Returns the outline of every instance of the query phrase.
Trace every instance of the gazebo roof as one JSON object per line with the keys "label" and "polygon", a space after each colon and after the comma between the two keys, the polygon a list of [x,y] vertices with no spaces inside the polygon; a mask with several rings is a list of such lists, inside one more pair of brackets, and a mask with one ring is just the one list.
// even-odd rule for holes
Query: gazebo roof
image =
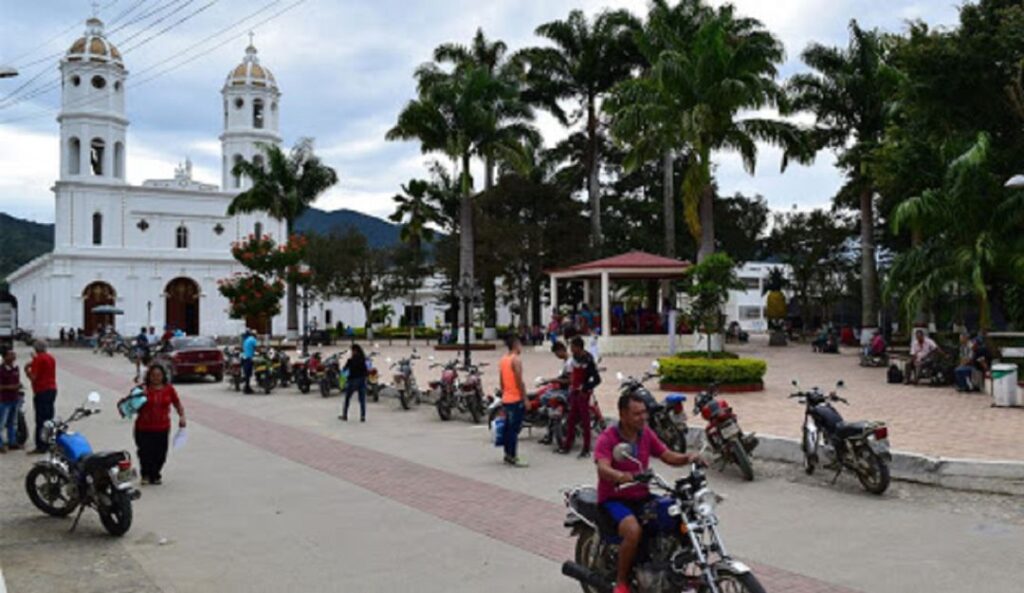
{"label": "gazebo roof", "polygon": [[547,272],[551,276],[558,278],[598,276],[607,271],[610,276],[640,278],[661,278],[682,276],[691,265],[688,261],[683,261],[639,251],[633,251],[626,253]]}

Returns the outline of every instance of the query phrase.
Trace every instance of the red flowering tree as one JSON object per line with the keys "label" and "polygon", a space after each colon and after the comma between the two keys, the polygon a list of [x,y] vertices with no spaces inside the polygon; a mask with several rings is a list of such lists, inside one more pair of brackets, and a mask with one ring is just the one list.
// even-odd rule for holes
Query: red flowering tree
{"label": "red flowering tree", "polygon": [[247,270],[218,281],[218,289],[230,302],[229,316],[238,319],[272,317],[280,313],[287,283],[306,284],[310,279],[309,272],[302,270],[300,264],[305,255],[307,240],[300,235],[292,235],[286,243],[278,245],[270,235],[249,235],[245,241],[232,243],[232,256]]}

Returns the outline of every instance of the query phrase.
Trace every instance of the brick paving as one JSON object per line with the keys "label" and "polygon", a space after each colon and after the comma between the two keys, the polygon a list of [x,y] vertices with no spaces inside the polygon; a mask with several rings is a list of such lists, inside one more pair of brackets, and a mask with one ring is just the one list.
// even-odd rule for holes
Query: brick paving
{"label": "brick paving", "polygon": [[[190,419],[204,426],[276,455],[346,481],[388,499],[557,563],[572,558],[573,542],[562,527],[565,512],[560,505],[488,483],[464,477],[377,451],[315,434],[194,399],[186,399]],[[755,564],[751,566],[767,591],[795,593],[853,593],[852,590],[765,565]],[[63,370],[119,392],[130,385],[126,377],[63,358],[60,363]]]}

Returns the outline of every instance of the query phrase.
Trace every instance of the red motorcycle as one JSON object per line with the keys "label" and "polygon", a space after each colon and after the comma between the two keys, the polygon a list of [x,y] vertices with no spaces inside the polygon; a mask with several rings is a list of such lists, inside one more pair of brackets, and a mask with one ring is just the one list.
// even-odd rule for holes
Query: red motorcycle
{"label": "red motorcycle", "polygon": [[739,425],[738,418],[726,400],[717,398],[717,385],[711,384],[706,391],[700,393],[695,400],[694,415],[700,415],[708,422],[705,431],[705,438],[708,445],[717,455],[723,470],[727,463],[735,463],[739,468],[745,480],[751,481],[755,478],[750,455],[759,442],[754,434],[745,435]]}
{"label": "red motorcycle", "polygon": [[[440,380],[429,381],[429,388],[437,393],[436,406],[440,418],[444,421],[450,420],[452,408],[456,407],[455,396],[460,387],[458,377],[458,366],[459,362],[457,359],[442,363],[433,362],[428,368],[442,367]],[[433,361],[434,357],[428,358]]]}
{"label": "red motorcycle", "polygon": [[323,366],[321,353],[315,352],[307,358],[300,358],[292,362],[292,376],[295,383],[301,393],[306,394],[311,390],[311,386],[315,383],[318,384],[322,374]]}

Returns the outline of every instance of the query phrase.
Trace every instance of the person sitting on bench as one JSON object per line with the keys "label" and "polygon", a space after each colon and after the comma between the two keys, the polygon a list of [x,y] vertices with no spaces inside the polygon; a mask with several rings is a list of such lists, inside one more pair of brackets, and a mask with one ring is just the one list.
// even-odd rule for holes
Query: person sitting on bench
{"label": "person sitting on bench", "polygon": [[910,383],[917,384],[919,380],[920,372],[928,358],[935,354],[938,350],[937,344],[930,337],[926,336],[923,329],[916,329],[915,336],[911,343],[910,358],[906,365],[905,374],[905,383]]}

